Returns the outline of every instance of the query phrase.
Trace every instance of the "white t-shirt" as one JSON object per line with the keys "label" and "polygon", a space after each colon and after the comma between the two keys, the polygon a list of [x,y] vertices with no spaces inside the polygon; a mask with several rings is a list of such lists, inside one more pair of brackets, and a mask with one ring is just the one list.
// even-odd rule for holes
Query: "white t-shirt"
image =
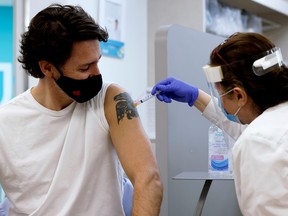
{"label": "white t-shirt", "polygon": [[122,196],[123,192],[122,185],[123,171],[109,135],[109,127],[104,114],[104,100],[106,91],[109,85],[104,83],[102,89],[97,96],[85,103],[78,103],[74,102],[61,111],[50,110],[40,105],[33,97],[30,89],[15,98],[0,108],[0,181],[6,194],[13,204],[8,215],[29,215],[33,216],[54,215],[64,216],[88,215],[115,216],[124,215],[122,204]]}

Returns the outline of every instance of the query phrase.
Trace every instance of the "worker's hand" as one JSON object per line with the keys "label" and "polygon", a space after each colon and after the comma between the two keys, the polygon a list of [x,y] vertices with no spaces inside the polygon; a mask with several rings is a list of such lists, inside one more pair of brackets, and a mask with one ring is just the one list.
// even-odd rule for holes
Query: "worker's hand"
{"label": "worker's hand", "polygon": [[187,102],[189,106],[193,106],[193,105],[195,101],[198,97],[199,91],[197,87],[194,87],[186,83],[176,79],[172,77],[170,77],[157,83],[153,88],[151,93],[155,96],[155,93],[158,100],[163,101],[167,103],[171,103],[172,99],[177,101],[180,102]]}

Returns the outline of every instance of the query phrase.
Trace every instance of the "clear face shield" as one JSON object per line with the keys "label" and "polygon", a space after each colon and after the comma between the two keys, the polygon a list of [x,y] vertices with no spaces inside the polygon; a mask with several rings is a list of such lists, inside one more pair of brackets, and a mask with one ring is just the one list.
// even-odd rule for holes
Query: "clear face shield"
{"label": "clear face shield", "polygon": [[282,66],[283,64],[283,59],[281,51],[279,47],[276,47],[272,49],[265,52],[263,57],[260,58],[255,61],[254,62],[252,68],[255,75],[260,76],[272,71],[276,68],[278,68]]}
{"label": "clear face shield", "polygon": [[[226,85],[225,90],[221,84],[224,79],[224,72],[231,70],[231,64],[242,64],[246,59],[243,60],[224,65],[212,67],[209,65],[205,65],[203,68],[206,77],[210,92],[211,98],[213,104],[215,109],[215,113],[214,124],[223,130],[224,139],[231,155],[231,149],[234,144],[235,140],[232,138],[236,129],[240,129],[240,125],[236,123],[241,123],[238,117],[238,114],[241,109],[238,105],[233,104],[233,100],[229,100],[229,94],[233,94],[234,86],[228,87]],[[251,72],[253,71],[256,76],[261,76],[272,71],[276,68],[280,68],[283,64],[283,60],[280,48],[276,47],[256,56],[256,59],[253,63]]]}
{"label": "clear face shield", "polygon": [[[233,92],[233,87],[224,89],[221,85],[221,82],[224,80],[223,71],[229,71],[229,67],[233,64],[237,64],[241,63],[245,61],[245,59],[239,61],[224,65],[212,67],[209,65],[205,65],[203,68],[209,88],[211,96],[211,101],[212,99],[218,117],[217,122],[218,127],[223,128],[229,119],[230,120],[239,123],[241,123],[238,117],[238,114],[242,107],[236,107],[238,108],[232,111],[226,107],[226,109],[224,105],[228,106],[230,104],[224,104],[223,106],[224,97],[228,97],[229,94]],[[261,54],[256,56],[257,59],[253,62],[252,69],[255,75],[260,76],[264,75],[283,65],[283,60],[280,48],[276,47]],[[225,111],[230,110],[230,114]],[[223,115],[227,117],[223,119]]]}

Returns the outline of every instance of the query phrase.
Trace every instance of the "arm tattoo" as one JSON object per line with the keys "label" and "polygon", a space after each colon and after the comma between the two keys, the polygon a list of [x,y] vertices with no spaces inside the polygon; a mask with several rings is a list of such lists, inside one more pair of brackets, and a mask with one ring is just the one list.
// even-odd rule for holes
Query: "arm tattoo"
{"label": "arm tattoo", "polygon": [[138,117],[139,115],[136,108],[134,107],[132,99],[128,93],[124,92],[119,94],[114,97],[114,101],[116,102],[116,111],[118,123],[119,125],[119,123],[124,117],[126,114],[127,119],[130,120],[134,117]]}

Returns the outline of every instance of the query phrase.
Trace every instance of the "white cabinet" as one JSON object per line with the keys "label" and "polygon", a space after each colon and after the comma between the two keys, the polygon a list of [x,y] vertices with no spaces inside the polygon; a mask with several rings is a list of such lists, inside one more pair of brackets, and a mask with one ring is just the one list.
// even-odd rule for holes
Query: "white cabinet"
{"label": "white cabinet", "polygon": [[288,23],[288,1],[286,0],[232,0],[219,0],[220,2],[230,6],[245,10],[249,12],[262,18],[263,20],[263,24],[266,25],[266,29],[269,29],[269,26],[273,27],[280,27],[280,25],[283,25]]}

